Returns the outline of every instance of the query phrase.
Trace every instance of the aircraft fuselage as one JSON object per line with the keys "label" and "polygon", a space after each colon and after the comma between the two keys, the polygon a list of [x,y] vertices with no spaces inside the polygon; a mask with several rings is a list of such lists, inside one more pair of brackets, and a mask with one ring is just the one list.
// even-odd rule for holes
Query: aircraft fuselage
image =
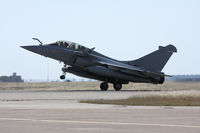
{"label": "aircraft fuselage", "polygon": [[[122,84],[126,84],[130,82],[150,83],[159,84],[163,83],[165,75],[162,72],[158,71],[147,70],[145,67],[132,64],[130,64],[135,62],[133,61],[129,62],[119,61],[108,57],[101,54],[97,52],[92,49],[87,48],[83,46],[72,42],[66,41],[60,41],[53,43],[44,45],[22,46],[22,48],[26,49],[33,52],[59,61],[64,63],[65,64],[62,70],[65,74],[66,72],[74,74],[83,77],[90,78],[102,81],[104,81],[101,85],[101,90],[107,90],[108,88],[107,82],[108,83],[113,83],[114,85],[115,90],[120,90],[122,86]],[[61,79],[65,79],[64,75],[61,75]],[[170,46],[171,50],[175,46]],[[176,50],[175,48],[174,51]]]}

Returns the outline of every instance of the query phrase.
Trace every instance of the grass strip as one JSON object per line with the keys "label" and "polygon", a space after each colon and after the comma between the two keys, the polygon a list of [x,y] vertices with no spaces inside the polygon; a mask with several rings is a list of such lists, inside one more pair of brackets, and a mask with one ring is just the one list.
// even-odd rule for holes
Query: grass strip
{"label": "grass strip", "polygon": [[170,96],[148,96],[144,97],[132,97],[125,99],[107,100],[102,99],[90,100],[82,100],[78,102],[83,103],[100,104],[106,104],[123,105],[130,105],[135,106],[133,105],[153,106],[200,106],[200,97],[190,96],[178,96],[174,97]]}

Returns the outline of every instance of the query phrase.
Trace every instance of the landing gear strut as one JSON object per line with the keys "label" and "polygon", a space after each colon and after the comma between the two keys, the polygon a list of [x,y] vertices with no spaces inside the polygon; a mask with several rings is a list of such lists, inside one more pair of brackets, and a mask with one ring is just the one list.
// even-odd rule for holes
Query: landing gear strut
{"label": "landing gear strut", "polygon": [[101,90],[103,91],[107,91],[108,89],[108,83],[106,82],[102,82],[100,85]]}
{"label": "landing gear strut", "polygon": [[117,91],[121,90],[122,86],[122,84],[120,83],[114,83],[113,86],[115,90],[116,91]]}

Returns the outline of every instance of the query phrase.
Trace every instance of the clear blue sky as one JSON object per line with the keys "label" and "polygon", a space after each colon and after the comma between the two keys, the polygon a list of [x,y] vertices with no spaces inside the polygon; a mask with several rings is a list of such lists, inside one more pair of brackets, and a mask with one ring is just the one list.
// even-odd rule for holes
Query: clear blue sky
{"label": "clear blue sky", "polygon": [[[58,79],[61,72],[62,65],[57,61],[40,56],[20,48],[21,45],[25,45],[38,44],[30,38],[34,37],[38,37],[45,43],[60,40],[67,40],[76,42],[84,45],[88,47],[96,47],[96,50],[108,56],[121,60],[130,60],[138,58],[148,53],[157,49],[159,45],[164,45],[172,44],[176,46],[179,52],[173,56],[163,70],[166,74],[200,74],[200,1],[198,0],[111,0],[31,0],[6,0],[0,2],[0,15],[1,19],[0,24],[0,57],[1,63],[0,68],[0,75],[9,75],[14,71],[22,75],[26,79],[47,79],[47,64],[49,64],[49,75],[50,79]],[[69,77],[73,77],[71,74]]]}

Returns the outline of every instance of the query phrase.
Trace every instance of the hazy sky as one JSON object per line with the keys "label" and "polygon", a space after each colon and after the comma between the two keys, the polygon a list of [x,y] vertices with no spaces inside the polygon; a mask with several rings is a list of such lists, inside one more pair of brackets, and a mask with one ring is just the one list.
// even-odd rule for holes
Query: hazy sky
{"label": "hazy sky", "polygon": [[[50,79],[59,79],[62,65],[57,61],[40,56],[20,48],[21,45],[25,45],[38,44],[30,38],[34,37],[38,37],[45,43],[61,40],[67,40],[79,43],[88,47],[96,47],[96,51],[100,52],[108,56],[121,60],[132,60],[140,57],[157,49],[159,45],[164,45],[172,44],[176,46],[178,50],[178,53],[174,54],[163,70],[167,74],[200,74],[200,0],[112,0],[31,0],[6,0],[4,1],[0,1],[0,15],[1,19],[0,24],[0,39],[1,43],[0,54],[1,65],[0,66],[0,75],[9,75],[13,72],[17,72],[18,74],[22,75],[24,79],[46,79],[48,69]],[[69,77],[73,77],[72,75],[68,75]]]}

